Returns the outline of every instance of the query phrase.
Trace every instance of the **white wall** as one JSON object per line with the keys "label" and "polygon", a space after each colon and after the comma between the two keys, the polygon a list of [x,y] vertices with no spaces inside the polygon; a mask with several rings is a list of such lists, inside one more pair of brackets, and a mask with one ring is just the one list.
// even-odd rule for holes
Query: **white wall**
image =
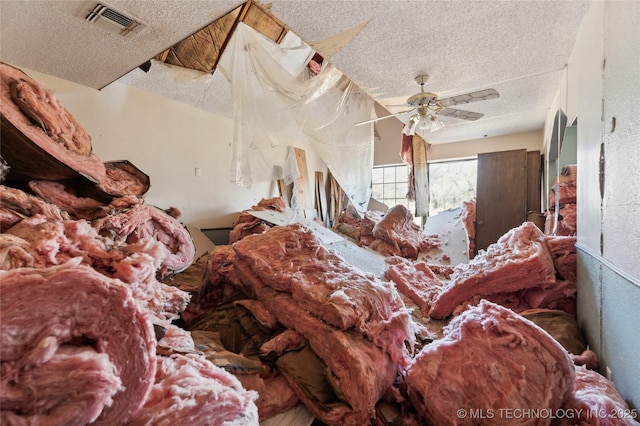
{"label": "white wall", "polygon": [[[595,1],[582,23],[568,66],[566,107],[569,123],[577,116],[577,146],[578,182],[577,186],[578,280],[578,320],[590,345],[599,355],[601,362],[601,372],[606,374],[608,368],[619,392],[634,407],[640,407],[640,341],[638,337],[638,308],[640,304],[640,264],[637,259],[640,245],[640,168],[640,63],[640,2]],[[600,155],[602,146],[604,154],[604,182],[602,195],[600,188]]]}
{"label": "white wall", "polygon": [[[201,110],[118,83],[114,83],[99,91],[53,77],[24,69],[27,74],[54,91],[63,104],[91,136],[94,153],[103,161],[128,160],[151,177],[151,187],[145,198],[146,203],[162,208],[177,207],[182,213],[180,219],[183,223],[203,229],[229,227],[241,211],[249,208],[261,199],[279,195],[277,188],[272,182],[255,183],[248,189],[230,182],[229,171],[231,161],[232,121]],[[271,153],[279,163],[284,165],[288,146],[293,145],[305,150],[309,174],[312,179],[315,171],[323,171],[326,180],[327,169],[306,140],[284,141]],[[195,176],[195,168],[200,168],[200,177]]]}
{"label": "white wall", "polygon": [[638,221],[640,214],[640,174],[637,169],[640,164],[640,2],[611,2],[606,5],[604,19],[604,48],[605,58],[603,85],[603,117],[602,140],[605,147],[605,194],[603,204],[603,256],[619,268],[629,273],[640,280],[640,264],[638,260],[640,244],[640,228]]}

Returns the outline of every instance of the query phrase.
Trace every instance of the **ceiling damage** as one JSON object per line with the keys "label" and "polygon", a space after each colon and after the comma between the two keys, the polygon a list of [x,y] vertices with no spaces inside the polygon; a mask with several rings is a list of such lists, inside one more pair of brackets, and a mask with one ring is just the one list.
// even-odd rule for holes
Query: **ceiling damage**
{"label": "ceiling damage", "polygon": [[[220,0],[212,1],[110,0],[102,3],[142,24],[137,33],[121,36],[87,24],[84,18],[97,2],[71,1],[28,1],[0,1],[0,60],[98,89],[115,81],[230,117],[232,100],[229,84],[215,69],[219,55],[224,49],[229,33],[240,20],[278,43],[295,43],[302,40],[351,79],[391,113],[408,110],[407,99],[421,91],[415,77],[425,74],[430,76],[423,90],[436,94],[440,99],[495,88],[500,98],[474,103],[463,109],[483,115],[473,122],[450,116],[438,117],[446,126],[426,136],[430,143],[444,143],[542,129],[572,49],[580,22],[590,6],[590,1],[455,2],[449,1],[390,1],[276,0],[268,4]],[[205,56],[192,57],[188,52],[199,40],[209,47]],[[147,73],[138,67],[151,61],[168,65],[150,68]],[[397,116],[405,123],[410,119],[411,113]]]}

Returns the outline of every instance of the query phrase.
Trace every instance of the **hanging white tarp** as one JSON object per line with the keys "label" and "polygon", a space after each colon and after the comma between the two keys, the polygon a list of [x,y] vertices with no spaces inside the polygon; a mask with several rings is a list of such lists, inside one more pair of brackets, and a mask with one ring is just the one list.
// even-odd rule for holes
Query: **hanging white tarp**
{"label": "hanging white tarp", "polygon": [[[269,152],[279,144],[279,134],[294,140],[303,133],[307,135],[318,155],[325,163],[353,204],[360,212],[364,212],[369,201],[371,172],[373,164],[373,137],[372,126],[353,126],[357,123],[372,118],[373,100],[330,64],[325,64],[318,75],[311,77],[305,74],[305,68],[313,52],[301,62],[299,49],[304,48],[291,42],[282,47],[240,22],[217,66],[231,83],[234,102],[234,134],[232,144],[231,180],[241,186],[248,186],[257,181],[270,181],[281,178],[291,179],[291,176],[277,176],[278,171],[282,171],[282,159],[273,159]],[[299,65],[291,64],[294,57],[298,58]]]}

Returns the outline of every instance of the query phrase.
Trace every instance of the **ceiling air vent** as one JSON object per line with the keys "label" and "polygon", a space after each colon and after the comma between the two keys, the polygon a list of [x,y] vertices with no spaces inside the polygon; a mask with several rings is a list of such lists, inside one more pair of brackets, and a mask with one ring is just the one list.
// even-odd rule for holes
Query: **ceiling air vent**
{"label": "ceiling air vent", "polygon": [[144,28],[144,24],[117,11],[110,7],[100,3],[98,3],[90,9],[85,18],[85,20],[102,28],[118,34],[122,36],[126,36],[132,33],[138,33]]}

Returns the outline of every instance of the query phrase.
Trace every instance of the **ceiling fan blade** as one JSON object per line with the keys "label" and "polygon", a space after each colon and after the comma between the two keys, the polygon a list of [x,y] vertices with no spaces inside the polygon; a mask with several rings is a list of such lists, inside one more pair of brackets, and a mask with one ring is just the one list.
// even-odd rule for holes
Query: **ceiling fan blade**
{"label": "ceiling fan blade", "polygon": [[474,102],[498,98],[500,96],[498,92],[494,89],[487,89],[465,94],[457,95],[452,97],[441,99],[436,103],[444,108],[445,107],[456,105],[464,104]]}
{"label": "ceiling fan blade", "polygon": [[397,117],[397,116],[414,110],[416,108],[411,108],[411,109],[404,111],[384,116],[375,118],[368,120],[356,123],[355,126],[358,126],[370,123],[372,123],[385,119],[393,117]]}
{"label": "ceiling fan blade", "polygon": [[355,126],[358,126],[370,123],[372,123],[383,120],[388,118],[395,117],[395,116],[396,115],[392,114],[390,115],[379,117],[372,119],[356,123]]}
{"label": "ceiling fan blade", "polygon": [[441,115],[465,120],[474,121],[484,116],[484,114],[468,111],[450,108],[442,108],[436,112],[436,115]]}

